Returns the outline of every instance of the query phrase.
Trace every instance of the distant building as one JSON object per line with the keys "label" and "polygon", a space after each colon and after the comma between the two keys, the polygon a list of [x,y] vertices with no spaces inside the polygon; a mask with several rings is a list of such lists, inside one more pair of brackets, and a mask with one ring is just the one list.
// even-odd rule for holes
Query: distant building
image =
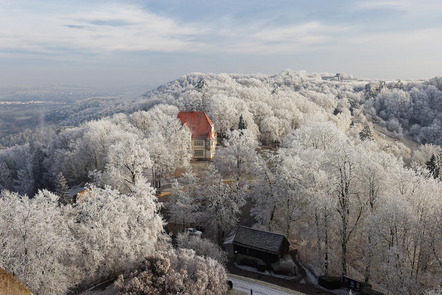
{"label": "distant building", "polygon": [[82,185],[78,185],[69,189],[68,193],[68,197],[69,199],[72,203],[76,203],[78,201],[83,198],[91,195],[91,189],[85,187],[84,184],[80,184]]}
{"label": "distant building", "polygon": [[202,159],[209,160],[214,158],[217,141],[217,136],[213,122],[210,119],[204,112],[200,111],[181,111],[177,116],[184,125],[188,128],[191,133],[191,146],[192,154],[194,159]]}
{"label": "distant building", "polygon": [[269,267],[273,263],[277,262],[289,254],[290,244],[285,236],[283,235],[265,231],[258,230],[243,226],[239,226],[236,232],[231,237],[226,239],[224,246],[231,251],[233,251],[234,256],[237,256],[238,254],[245,255],[260,259]]}
{"label": "distant building", "polygon": [[321,78],[324,80],[333,80],[342,81],[343,79],[343,77],[341,73],[336,73],[336,75],[334,76],[325,76]]}

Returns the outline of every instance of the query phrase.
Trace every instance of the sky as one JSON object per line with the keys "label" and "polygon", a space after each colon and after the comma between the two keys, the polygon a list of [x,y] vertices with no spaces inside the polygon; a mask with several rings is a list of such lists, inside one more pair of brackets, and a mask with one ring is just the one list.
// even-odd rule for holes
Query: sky
{"label": "sky", "polygon": [[101,0],[0,0],[0,86],[76,85],[110,88],[138,85],[158,85],[191,72],[276,74],[286,69],[336,73],[343,72],[359,78],[378,79],[412,79],[429,78],[442,75],[442,1],[438,0],[273,0],[164,0],[160,1],[140,0],[123,1]]}

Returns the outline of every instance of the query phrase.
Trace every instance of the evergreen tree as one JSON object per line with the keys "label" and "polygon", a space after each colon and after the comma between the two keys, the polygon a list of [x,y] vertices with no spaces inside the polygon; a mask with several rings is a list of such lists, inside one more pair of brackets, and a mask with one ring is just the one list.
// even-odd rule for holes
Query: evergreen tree
{"label": "evergreen tree", "polygon": [[45,177],[47,173],[44,163],[46,156],[41,147],[36,147],[34,152],[32,155],[32,176],[34,180],[33,186],[33,191],[32,195],[34,194],[40,189],[46,188],[48,186],[46,180],[45,182]]}
{"label": "evergreen tree", "polygon": [[434,154],[433,154],[430,159],[430,160],[426,162],[427,168],[432,176],[436,179],[440,177],[441,163],[441,156],[437,156]]}
{"label": "evergreen tree", "polygon": [[244,119],[241,113],[239,120],[238,129],[241,130],[247,129],[247,123]]}
{"label": "evergreen tree", "polygon": [[200,107],[202,111],[206,112],[207,110],[207,95],[208,85],[205,79],[203,78],[199,80],[195,86],[195,89],[199,92],[201,93],[201,105]]}
{"label": "evergreen tree", "polygon": [[68,198],[68,192],[69,188],[67,184],[67,182],[62,172],[59,172],[57,176],[57,185],[56,192],[60,199],[60,201],[66,204],[70,202],[70,201]]}
{"label": "evergreen tree", "polygon": [[1,161],[0,162],[0,191],[3,189],[9,189],[11,186],[13,181],[12,178],[9,167],[8,166],[4,160],[3,160]]}
{"label": "evergreen tree", "polygon": [[373,140],[373,137],[371,129],[368,125],[365,125],[363,129],[359,134],[361,140]]}
{"label": "evergreen tree", "polygon": [[208,87],[207,84],[207,83],[204,78],[201,78],[197,83],[195,87],[198,91],[202,91]]}

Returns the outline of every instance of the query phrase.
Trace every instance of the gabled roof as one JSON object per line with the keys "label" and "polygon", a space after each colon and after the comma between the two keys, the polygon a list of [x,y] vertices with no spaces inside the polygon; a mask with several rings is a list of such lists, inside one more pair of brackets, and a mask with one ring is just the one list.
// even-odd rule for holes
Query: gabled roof
{"label": "gabled roof", "polygon": [[242,226],[239,226],[234,239],[233,244],[239,245],[250,248],[265,252],[276,254],[278,253],[285,238],[286,239],[284,235],[258,230]]}
{"label": "gabled roof", "polygon": [[210,119],[204,112],[200,111],[181,111],[177,116],[180,120],[182,124],[186,125],[190,130],[192,134],[192,139],[211,139],[216,138],[216,132],[214,132],[213,138],[211,132],[211,127],[215,125],[213,123]]}

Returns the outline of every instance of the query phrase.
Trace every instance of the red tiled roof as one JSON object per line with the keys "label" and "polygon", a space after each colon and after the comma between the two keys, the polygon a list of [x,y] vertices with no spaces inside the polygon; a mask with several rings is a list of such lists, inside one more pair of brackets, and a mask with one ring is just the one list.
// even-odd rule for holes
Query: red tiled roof
{"label": "red tiled roof", "polygon": [[211,135],[211,126],[214,126],[213,122],[210,119],[204,112],[200,111],[181,111],[177,116],[180,121],[188,127],[191,131],[193,139],[204,139],[208,138],[211,139],[216,138],[216,131],[213,137]]}

